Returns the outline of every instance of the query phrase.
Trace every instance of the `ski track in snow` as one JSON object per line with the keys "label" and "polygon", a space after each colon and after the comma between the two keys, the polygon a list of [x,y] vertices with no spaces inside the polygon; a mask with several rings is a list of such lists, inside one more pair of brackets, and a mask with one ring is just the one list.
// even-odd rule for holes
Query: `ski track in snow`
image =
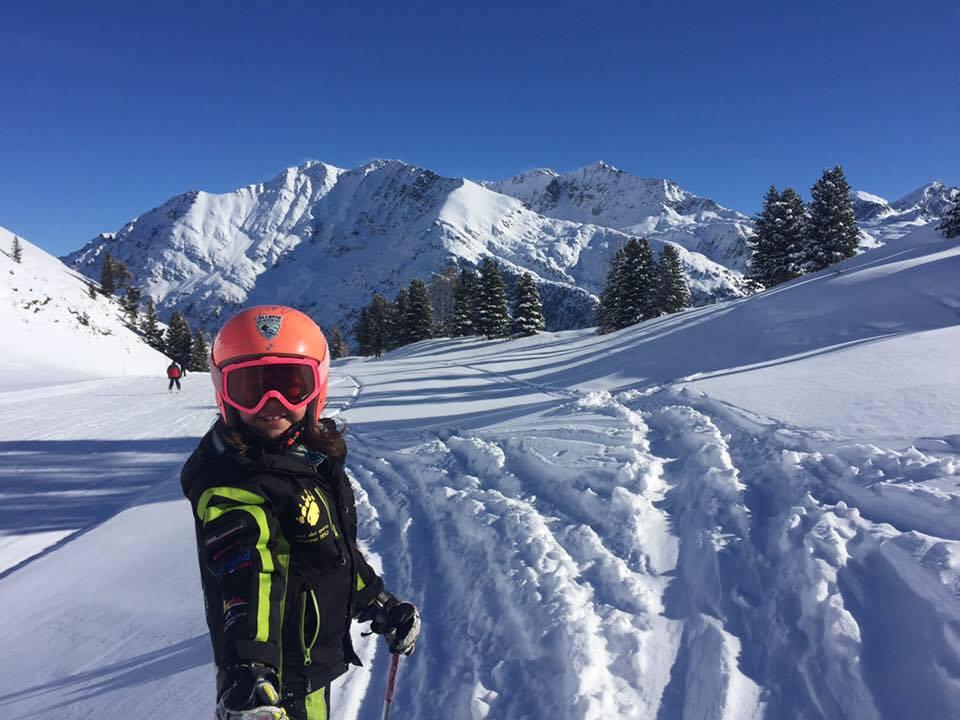
{"label": "ski track in snow", "polygon": [[[355,427],[349,467],[375,507],[377,541],[392,586],[422,606],[425,628],[419,653],[405,662],[397,705],[415,717],[488,718],[890,718],[889,708],[921,708],[925,717],[952,717],[959,706],[957,647],[960,544],[955,543],[957,495],[940,488],[960,475],[957,458],[850,445],[827,455],[812,449],[824,439],[821,433],[797,430],[682,390],[584,394],[539,385],[467,364],[492,379],[557,397],[557,406],[524,428],[431,432],[403,447],[391,447],[392,439]],[[887,628],[901,612],[922,613],[921,638],[900,637],[914,672],[903,675],[901,660],[887,660]],[[880,608],[870,599],[873,591],[897,597],[895,606]],[[380,706],[369,698],[358,718],[376,718]],[[378,678],[387,661],[379,656]]]}

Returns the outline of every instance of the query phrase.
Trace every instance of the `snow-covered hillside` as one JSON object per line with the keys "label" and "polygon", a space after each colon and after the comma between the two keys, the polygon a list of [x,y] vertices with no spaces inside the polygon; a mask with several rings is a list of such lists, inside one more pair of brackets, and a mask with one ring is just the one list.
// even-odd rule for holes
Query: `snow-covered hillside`
{"label": "snow-covered hillside", "polygon": [[569,173],[561,174],[549,169],[534,170],[502,181],[486,184],[492,189],[519,199],[536,212],[549,217],[616,228],[633,235],[675,243],[727,267],[741,271],[745,269],[748,256],[746,240],[752,233],[752,221],[743,214],[723,207],[709,199],[696,196],[669,180],[636,177],[601,161]]}
{"label": "snow-covered hillside", "polygon": [[[135,280],[166,312],[178,308],[194,321],[214,328],[217,316],[242,304],[261,301],[286,302],[308,311],[327,327],[337,324],[352,329],[352,319],[376,290],[391,298],[414,277],[427,278],[454,263],[477,264],[483,257],[494,256],[510,273],[531,272],[540,281],[546,301],[545,314],[550,329],[574,328],[590,324],[612,254],[627,238],[617,230],[544,217],[524,207],[522,203],[467,180],[444,178],[432,172],[395,161],[377,161],[349,171],[314,162],[288,170],[269,182],[218,195],[195,191],[177,197],[125,225],[118,233],[100,236],[64,261],[87,275],[97,277],[104,250],[125,261]],[[696,299],[702,302],[739,294],[739,275],[693,252],[681,252]]]}
{"label": "snow-covered hillside", "polygon": [[[416,654],[402,661],[393,717],[463,720],[520,718],[678,720],[817,718],[831,720],[944,719],[960,717],[960,438],[960,246],[923,228],[829,270],[745,299],[687,311],[605,336],[575,330],[512,341],[434,340],[402,348],[378,360],[353,358],[333,364],[330,408],[350,422],[348,470],[357,486],[361,538],[392,589],[421,606],[425,627]],[[202,377],[171,397],[153,381],[120,378],[43,389],[42,393],[0,392],[0,533],[0,633],[17,672],[0,673],[0,705],[10,717],[207,718],[212,712],[213,670],[204,624],[190,508],[179,495],[178,467],[215,415],[208,379]],[[388,658],[379,640],[356,636],[365,664],[333,685],[335,718],[379,719]],[[50,405],[57,406],[57,425],[47,422]]]}
{"label": "snow-covered hillside", "polygon": [[5,310],[0,315],[0,333],[3,337],[3,351],[0,357],[1,387],[24,387],[32,383],[66,382],[84,377],[162,373],[168,361],[159,353],[148,346],[126,326],[117,303],[100,296],[89,298],[87,279],[22,237],[17,236],[22,247],[22,261],[18,263],[9,255],[14,234],[0,226],[0,302]]}
{"label": "snow-covered hillside", "polygon": [[950,188],[938,180],[923,186],[893,202],[872,194],[861,191],[850,193],[858,223],[864,236],[864,244],[868,247],[878,246],[899,238],[920,227],[935,226],[947,213],[954,203],[960,200],[960,188]]}

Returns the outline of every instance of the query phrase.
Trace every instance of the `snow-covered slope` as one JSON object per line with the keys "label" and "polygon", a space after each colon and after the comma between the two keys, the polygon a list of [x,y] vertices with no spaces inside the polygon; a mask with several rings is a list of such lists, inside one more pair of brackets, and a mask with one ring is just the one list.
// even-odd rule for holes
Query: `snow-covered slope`
{"label": "snow-covered slope", "polygon": [[18,263],[9,255],[14,234],[0,226],[0,304],[5,309],[0,315],[0,332],[3,338],[3,350],[0,360],[5,382],[12,387],[23,387],[30,383],[64,382],[84,377],[162,373],[167,363],[163,355],[148,346],[126,326],[117,303],[100,296],[89,298],[87,279],[18,235],[22,249],[22,261]]}
{"label": "snow-covered slope", "polygon": [[743,271],[748,255],[746,240],[752,232],[752,223],[748,217],[684,190],[671,180],[642,178],[624,172],[604,162],[598,162],[573,172],[560,174],[548,169],[535,170],[498,182],[485,183],[492,189],[519,199],[536,212],[549,217],[616,228],[633,235],[675,243],[732,269]]}
{"label": "snow-covered slope", "polygon": [[920,227],[935,226],[946,214],[955,202],[960,201],[960,188],[950,188],[938,180],[925,185],[893,202],[872,194],[860,191],[851,193],[856,217],[864,236],[864,245],[868,247],[878,246],[899,238]]}
{"label": "snow-covered slope", "polygon": [[[377,360],[350,358],[333,366],[330,408],[350,421],[348,469],[357,490],[361,539],[392,590],[422,607],[424,630],[416,654],[402,660],[393,716],[458,720],[533,718],[604,720],[611,718],[875,720],[960,717],[960,519],[960,247],[923,228],[826,272],[805,277],[755,296],[666,317],[605,336],[575,330],[510,341],[436,340],[408,346]],[[35,393],[0,392],[0,568],[0,636],[18,671],[0,674],[0,702],[11,717],[210,717],[214,672],[204,625],[190,509],[179,495],[178,467],[215,414],[209,384],[187,380],[182,397],[169,397],[151,381],[118,379],[43,389],[44,404]],[[365,664],[334,683],[334,714],[343,720],[379,718],[388,659],[381,641],[356,637]],[[56,426],[46,422],[50,403],[60,408]]]}
{"label": "snow-covered slope", "polygon": [[[482,258],[494,255],[509,272],[530,271],[540,281],[545,296],[547,325],[555,330],[592,324],[595,299],[602,287],[611,254],[627,239],[623,233],[594,225],[550,219],[525,208],[521,202],[466,180],[440,177],[433,172],[394,161],[377,161],[349,171],[314,162],[288,170],[270,182],[219,195],[195,191],[177,197],[125,225],[116,235],[102,235],[65,259],[71,266],[96,278],[104,250],[125,261],[137,282],[166,310],[178,309],[199,324],[215,325],[217,316],[244,303],[263,301],[291,303],[313,314],[326,328],[338,323],[352,328],[352,319],[376,290],[390,297],[415,277],[426,279],[453,263],[477,264]],[[738,294],[739,278],[737,274],[694,253],[686,252],[680,257],[690,274],[694,298],[702,302]]]}

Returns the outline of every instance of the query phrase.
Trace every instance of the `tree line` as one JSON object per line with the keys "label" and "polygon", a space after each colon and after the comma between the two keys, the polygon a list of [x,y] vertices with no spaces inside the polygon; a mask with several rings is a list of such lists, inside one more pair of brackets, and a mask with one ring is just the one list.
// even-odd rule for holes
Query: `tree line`
{"label": "tree line", "polygon": [[647,239],[631,237],[613,256],[597,310],[598,333],[606,334],[652,318],[681,311],[690,306],[691,298],[688,281],[682,267],[678,250],[673,244],[665,244],[657,261]]}
{"label": "tree line", "polygon": [[535,280],[530,273],[524,273],[516,281],[511,305],[508,301],[507,285],[502,272],[494,260],[485,257],[477,272],[468,268],[458,269],[454,266],[433,277],[428,286],[422,279],[413,279],[408,287],[400,289],[392,302],[376,292],[370,304],[362,308],[354,329],[358,345],[358,354],[379,356],[384,352],[411,343],[435,337],[462,337],[478,335],[491,339],[512,336],[526,336],[538,333],[545,328],[542,305]]}
{"label": "tree line", "polygon": [[142,337],[147,344],[178,363],[188,371],[201,372],[208,370],[208,348],[206,339],[201,329],[192,332],[188,321],[180,312],[174,311],[166,330],[162,329],[154,300],[149,295],[141,312],[143,294],[141,289],[132,283],[132,274],[124,263],[105,251],[99,286],[92,282],[88,282],[88,292],[92,298],[99,294],[111,298],[116,297],[125,313],[128,327]]}

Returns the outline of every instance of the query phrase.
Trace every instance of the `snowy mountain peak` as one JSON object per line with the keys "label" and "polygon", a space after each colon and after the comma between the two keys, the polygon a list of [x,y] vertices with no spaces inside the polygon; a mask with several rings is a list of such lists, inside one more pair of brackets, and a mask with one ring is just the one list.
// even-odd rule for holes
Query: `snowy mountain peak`
{"label": "snowy mountain peak", "polygon": [[891,204],[892,208],[899,211],[906,211],[915,210],[930,216],[941,216],[952,204],[953,200],[960,191],[956,188],[949,188],[941,181],[937,180],[927,184],[905,195]]}
{"label": "snowy mountain peak", "polygon": [[907,194],[892,203],[883,198],[863,191],[851,191],[851,198],[856,218],[859,224],[863,238],[862,244],[867,247],[885,244],[903,236],[915,228],[937,221],[945,215],[960,196],[960,189],[947,187],[942,181],[933,181]]}
{"label": "snowy mountain peak", "polygon": [[738,212],[724,208],[712,200],[694,195],[670,180],[662,178],[642,178],[623,171],[604,161],[598,161],[574,171],[561,174],[554,171],[536,171],[485,185],[493,190],[517,198],[534,211],[553,218],[612,227],[627,233],[673,242],[734,269],[744,269],[747,255],[746,238],[753,232],[750,219]]}
{"label": "snowy mountain peak", "polygon": [[577,172],[586,175],[603,173],[607,174],[614,173],[622,173],[623,171],[608,163],[602,160],[598,160],[582,168]]}

